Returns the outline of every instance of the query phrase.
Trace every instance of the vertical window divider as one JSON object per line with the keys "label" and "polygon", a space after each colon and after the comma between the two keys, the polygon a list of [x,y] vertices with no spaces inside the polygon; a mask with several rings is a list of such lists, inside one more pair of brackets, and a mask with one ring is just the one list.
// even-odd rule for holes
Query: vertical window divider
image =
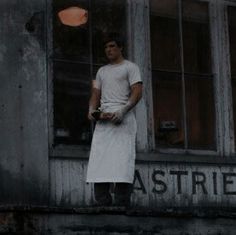
{"label": "vertical window divider", "polygon": [[212,70],[214,77],[213,86],[214,84],[214,88],[215,112],[215,116],[216,120],[215,125],[216,135],[216,148],[217,154],[222,156],[223,152],[223,125],[222,127],[223,120],[223,116],[221,110],[221,105],[219,95],[221,86],[220,83],[220,73],[219,69],[220,65],[220,59],[219,61],[220,56],[219,49],[219,39],[218,26],[219,22],[218,15],[218,6],[215,2],[211,1],[210,0],[209,5],[210,33],[211,43],[211,47],[212,55],[211,53],[212,61]]}
{"label": "vertical window divider", "polygon": [[53,150],[53,145],[54,133],[53,135],[54,129],[53,121],[54,115],[53,103],[54,98],[53,95],[54,91],[53,84],[53,15],[53,11],[52,2],[50,1],[51,2],[47,2],[47,13],[46,11],[47,23],[46,31],[47,39],[47,45],[46,49],[47,53],[47,80],[48,80],[47,84],[47,88],[48,108],[47,106],[48,112],[48,128],[49,144],[48,142],[49,148],[49,153],[51,154]]}
{"label": "vertical window divider", "polygon": [[[92,84],[93,77],[93,46],[92,48],[93,43],[93,39],[92,35],[93,31],[92,24],[92,4],[91,0],[89,0],[89,46],[90,62],[90,80],[91,80],[90,84]],[[91,133],[93,133],[95,126],[93,122],[91,122]],[[91,86],[91,91],[92,89],[92,85]]]}
{"label": "vertical window divider", "polygon": [[92,44],[93,46],[92,31],[93,33],[92,29],[93,31],[92,26],[92,5],[91,0],[89,0],[89,45],[90,61],[90,77],[92,81],[93,77],[93,51]]}
{"label": "vertical window divider", "polygon": [[153,92],[152,75],[152,71],[151,52],[151,47],[150,28],[150,1],[148,0],[146,0],[146,4],[148,15],[146,18],[147,22],[146,31],[147,29],[146,38],[146,42],[150,42],[149,43],[147,47],[146,52],[148,60],[148,71],[147,78],[148,76],[147,83],[146,93],[147,99],[147,103],[148,103],[147,107],[148,123],[147,127],[148,131],[148,140],[149,150],[154,150],[156,146],[155,140],[154,125],[154,120],[153,101]]}
{"label": "vertical window divider", "polygon": [[138,65],[140,69],[141,75],[143,79],[144,88],[143,93],[143,97],[135,108],[135,111],[138,128],[137,133],[137,151],[142,152],[147,152],[153,149],[154,142],[153,137],[153,128],[152,107],[150,107],[152,95],[151,87],[150,54],[150,48],[146,46],[149,42],[149,30],[147,26],[149,23],[149,5],[148,0],[127,0],[129,16],[127,24],[129,32],[128,41],[129,49],[128,51],[130,59]]}
{"label": "vertical window divider", "polygon": [[182,94],[183,118],[184,136],[184,145],[185,151],[188,147],[188,139],[187,122],[186,103],[186,90],[185,85],[184,66],[184,57],[183,38],[183,34],[182,15],[182,0],[178,0],[178,9],[179,27],[180,50],[181,66],[181,74],[182,90]]}
{"label": "vertical window divider", "polygon": [[219,43],[218,47],[219,55],[219,78],[220,92],[222,92],[222,96],[220,100],[219,100],[221,108],[222,123],[220,123],[222,130],[222,150],[221,155],[226,157],[231,156],[234,151],[234,140],[232,128],[232,100],[231,83],[230,68],[229,45],[229,39],[228,30],[227,12],[226,14],[227,9],[226,5],[224,1],[218,0],[216,3],[217,15],[219,24],[217,24],[218,36]]}
{"label": "vertical window divider", "polygon": [[131,35],[132,23],[131,16],[132,12],[130,11],[132,11],[132,7],[131,4],[132,6],[131,0],[126,0],[126,16],[127,20],[126,25],[127,44],[127,58],[131,60],[132,61],[134,56],[133,55],[133,47],[132,49],[133,44],[132,41],[133,43],[132,33]]}
{"label": "vertical window divider", "polygon": [[232,121],[233,117],[232,110],[232,96],[230,80],[230,74],[229,41],[228,28],[227,9],[226,5],[227,1],[218,0],[214,1],[210,1],[210,10],[211,38],[212,50],[214,82],[215,96],[216,118],[216,135],[217,140],[216,142],[218,156],[225,157],[232,155],[235,151],[234,148],[234,134],[232,128],[233,123]]}
{"label": "vertical window divider", "polygon": [[231,71],[230,50],[230,44],[229,25],[228,12],[228,8],[231,4],[236,7],[236,4],[228,3],[225,0],[222,5],[223,5],[223,10],[222,8],[223,14],[223,29],[224,27],[223,33],[223,37],[224,41],[223,41],[225,49],[225,77],[228,94],[227,100],[229,104],[227,105],[229,106],[228,110],[229,132],[229,137],[228,146],[226,146],[228,151],[227,155],[230,155],[235,154],[235,143],[234,138],[235,140],[234,127],[235,129],[234,124],[233,109],[232,84],[231,82],[232,78]]}

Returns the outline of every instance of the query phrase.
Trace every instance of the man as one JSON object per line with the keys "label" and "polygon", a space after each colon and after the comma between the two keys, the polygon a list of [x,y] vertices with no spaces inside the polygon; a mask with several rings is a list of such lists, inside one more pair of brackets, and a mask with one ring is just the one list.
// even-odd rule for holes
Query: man
{"label": "man", "polygon": [[123,44],[121,40],[117,37],[111,37],[105,43],[105,53],[109,63],[98,70],[92,89],[92,93],[89,104],[89,109],[88,118],[92,121],[96,119],[95,112],[100,107],[100,111],[93,136],[87,174],[87,182],[94,182],[95,198],[99,205],[104,205],[108,206],[112,204],[112,198],[110,192],[110,184],[114,183],[115,204],[119,206],[129,206],[132,189],[132,185],[134,177],[135,155],[135,144],[137,127],[133,109],[142,96],[142,82],[138,66],[124,58],[122,54]]}

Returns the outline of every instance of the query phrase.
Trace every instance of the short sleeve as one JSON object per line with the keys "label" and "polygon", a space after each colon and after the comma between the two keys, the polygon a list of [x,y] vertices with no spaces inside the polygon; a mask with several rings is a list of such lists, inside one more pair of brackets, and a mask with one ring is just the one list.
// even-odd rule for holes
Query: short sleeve
{"label": "short sleeve", "polygon": [[128,66],[128,78],[130,86],[136,83],[141,82],[142,82],[141,76],[139,68],[136,64],[132,63]]}
{"label": "short sleeve", "polygon": [[101,90],[101,69],[99,69],[96,75],[96,80],[94,80],[94,88]]}

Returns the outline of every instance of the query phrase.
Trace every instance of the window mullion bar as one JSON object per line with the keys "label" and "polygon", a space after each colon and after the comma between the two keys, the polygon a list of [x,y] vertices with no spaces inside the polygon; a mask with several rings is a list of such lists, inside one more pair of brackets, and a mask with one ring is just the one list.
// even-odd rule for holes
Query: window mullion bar
{"label": "window mullion bar", "polygon": [[89,12],[90,10],[89,15],[89,46],[90,62],[90,77],[92,81],[93,78],[93,51],[92,44],[93,46],[92,31],[92,5],[91,0],[89,0]]}
{"label": "window mullion bar", "polygon": [[182,0],[178,0],[178,9],[179,29],[180,45],[180,49],[181,67],[181,73],[182,91],[182,98],[183,114],[183,118],[184,136],[184,148],[187,149],[188,147],[188,138],[187,123],[186,104],[186,92],[185,85],[184,66],[184,58],[183,39],[183,34],[182,15]]}
{"label": "window mullion bar", "polygon": [[[92,4],[91,0],[89,0],[89,53],[90,73],[91,86],[91,90],[92,92],[92,88],[93,84],[92,86],[93,82],[92,84],[93,76],[93,51],[92,44],[93,46],[92,31]],[[94,122],[91,122],[91,133],[93,133],[95,127]]]}

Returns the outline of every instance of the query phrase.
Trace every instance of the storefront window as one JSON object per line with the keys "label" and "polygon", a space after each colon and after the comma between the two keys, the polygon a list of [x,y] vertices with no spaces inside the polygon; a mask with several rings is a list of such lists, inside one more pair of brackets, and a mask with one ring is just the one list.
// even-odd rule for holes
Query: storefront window
{"label": "storefront window", "polygon": [[103,40],[106,35],[113,32],[120,33],[125,39],[126,33],[126,7],[125,0],[85,0],[53,0],[53,68],[54,102],[54,144],[83,145],[90,144],[93,128],[87,118],[88,105],[91,87],[91,82],[95,75],[99,67],[106,63],[103,47]]}
{"label": "storefront window", "polygon": [[150,2],[151,45],[152,61],[152,72],[154,108],[155,136],[157,146],[172,148],[197,149],[215,149],[215,118],[213,90],[213,77],[211,67],[211,60],[210,41],[208,7],[207,3],[188,0],[184,1],[174,0],[162,0],[158,1],[152,0]]}
{"label": "storefront window", "polygon": [[[230,53],[231,71],[231,79],[232,89],[233,105],[234,123],[234,133],[236,137],[236,7],[229,7],[228,10],[228,16],[229,28],[230,46]],[[236,140],[236,138],[234,139]],[[234,142],[236,143],[236,141]]]}
{"label": "storefront window", "polygon": [[183,147],[183,138],[181,130],[183,130],[183,123],[181,89],[181,63],[179,45],[178,14],[178,5],[177,0],[159,1],[154,0],[150,2],[151,15],[150,19],[151,41],[152,69],[153,98],[154,108],[154,117],[156,144],[170,146]]}
{"label": "storefront window", "polygon": [[184,74],[186,93],[186,103],[187,125],[187,131],[188,129],[187,138],[188,148],[200,148],[213,149],[215,146],[215,114],[212,67],[211,64],[210,35],[209,25],[208,4],[206,3],[200,3],[195,1],[183,0],[183,13],[182,17],[183,31],[183,40]]}

